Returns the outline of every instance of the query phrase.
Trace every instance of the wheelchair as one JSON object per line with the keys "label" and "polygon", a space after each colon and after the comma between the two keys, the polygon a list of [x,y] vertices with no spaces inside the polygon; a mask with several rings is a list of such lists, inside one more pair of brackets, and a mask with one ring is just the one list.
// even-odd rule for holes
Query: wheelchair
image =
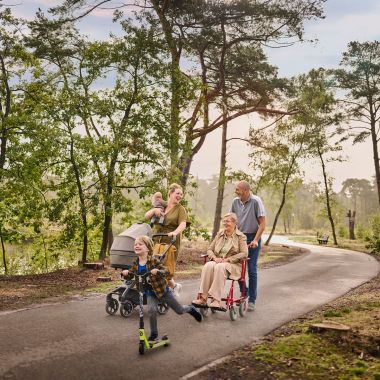
{"label": "wheelchair", "polygon": [[[211,310],[211,313],[215,313],[219,311],[227,312],[228,310],[231,321],[237,320],[238,314],[242,317],[245,317],[248,307],[248,294],[246,294],[247,289],[246,284],[246,278],[247,262],[250,258],[246,258],[242,260],[242,266],[240,278],[237,280],[227,277],[227,281],[232,281],[227,294],[224,298],[221,298],[221,302],[225,302],[225,307],[217,308],[211,308],[207,305],[200,307],[194,304],[193,305],[199,308],[200,313],[205,317],[209,314],[209,310]],[[235,296],[235,285],[236,281],[238,283],[241,290],[240,292],[240,296]],[[205,264],[207,261],[207,253],[200,256],[204,258]]]}

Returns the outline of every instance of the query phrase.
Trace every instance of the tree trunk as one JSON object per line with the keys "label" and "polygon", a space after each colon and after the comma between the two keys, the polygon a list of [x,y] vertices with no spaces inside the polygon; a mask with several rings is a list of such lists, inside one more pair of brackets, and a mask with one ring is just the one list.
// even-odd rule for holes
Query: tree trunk
{"label": "tree trunk", "polygon": [[289,178],[289,175],[283,185],[282,193],[282,197],[280,205],[275,217],[272,227],[272,229],[268,238],[265,243],[266,246],[268,246],[275,231],[277,223],[279,219],[282,209],[285,204],[286,198],[286,191]]}
{"label": "tree trunk", "polygon": [[3,176],[3,172],[5,164],[6,159],[7,143],[7,130],[6,132],[4,125],[1,131],[0,142],[0,183],[1,183]]}
{"label": "tree trunk", "polygon": [[1,229],[0,230],[0,239],[2,248],[2,252],[3,262],[5,274],[9,273],[8,272],[6,260],[6,255],[5,246]]}
{"label": "tree trunk", "polygon": [[111,206],[109,205],[105,207],[105,213],[103,226],[102,237],[102,242],[99,257],[100,260],[104,260],[106,258],[108,246],[109,234],[112,218],[112,213]]}
{"label": "tree trunk", "polygon": [[347,215],[349,222],[349,239],[351,240],[355,240],[355,235],[354,231],[355,227],[355,219],[356,211],[353,211],[352,214],[350,209],[347,214]]}
{"label": "tree trunk", "polygon": [[[209,125],[209,109],[208,90],[207,71],[207,67],[204,60],[204,50],[199,50],[199,56],[201,67],[202,72],[201,76],[202,80],[202,94],[203,116],[203,128],[207,128]],[[185,190],[187,183],[189,177],[190,171],[194,156],[199,152],[205,141],[207,135],[203,135],[199,140],[194,147],[191,148],[191,151],[188,156],[184,156],[181,158],[182,168],[182,173],[181,184]],[[188,135],[186,141],[189,145],[193,144],[192,136]],[[196,123],[192,121],[195,126]],[[188,132],[192,132],[192,128],[191,130]]]}
{"label": "tree trunk", "polygon": [[[227,135],[227,123],[223,123],[222,136],[221,155],[220,166],[219,177],[217,198],[214,218],[214,222],[212,235],[212,239],[214,238],[219,230],[220,226],[221,216],[223,204],[225,183],[226,163],[226,157]],[[226,113],[226,109],[224,112]]]}
{"label": "tree trunk", "polygon": [[109,253],[111,249],[111,247],[113,243],[114,237],[112,227],[112,222],[109,229],[108,243],[107,252]]}
{"label": "tree trunk", "polygon": [[0,53],[0,60],[2,77],[2,81],[5,88],[2,94],[2,101],[3,103],[0,110],[1,122],[1,131],[0,160],[0,183],[3,177],[3,172],[6,160],[6,155],[8,138],[7,121],[11,111],[11,97],[12,93],[9,86],[8,77],[9,75],[6,69],[4,58]]}
{"label": "tree trunk", "polygon": [[273,235],[275,231],[277,223],[281,213],[282,209],[285,204],[286,198],[286,194],[287,186],[289,182],[291,175],[292,175],[294,166],[296,163],[297,158],[301,152],[303,145],[303,138],[298,149],[293,155],[283,184],[282,195],[282,199],[278,210],[275,217],[272,227],[272,229],[268,238],[265,243],[266,246],[268,246]]}
{"label": "tree trunk", "polygon": [[325,189],[326,205],[327,210],[328,218],[329,219],[332,231],[334,243],[336,245],[338,245],[336,234],[334,221],[332,215],[331,205],[330,198],[330,193],[325,164],[324,162],[322,153],[319,147],[318,148],[318,153],[321,163]]}
{"label": "tree trunk", "polygon": [[375,170],[376,183],[377,187],[378,197],[379,207],[380,205],[380,174],[379,155],[377,142],[376,129],[376,124],[374,118],[375,117],[372,117],[371,124],[371,132],[373,151],[373,155]]}
{"label": "tree trunk", "polygon": [[[214,238],[219,230],[220,226],[221,216],[223,204],[225,183],[226,163],[227,139],[227,131],[228,125],[227,121],[228,113],[228,109],[226,89],[225,76],[225,68],[224,55],[222,54],[220,65],[220,80],[222,92],[222,116],[223,118],[222,131],[221,154],[218,187],[218,190],[215,211],[213,230],[212,235],[212,239]],[[226,35],[224,27],[224,21],[223,19],[221,25],[223,33],[223,39],[224,47],[226,44]]]}
{"label": "tree trunk", "polygon": [[104,260],[106,256],[108,251],[109,243],[110,230],[112,223],[113,210],[112,209],[112,197],[114,180],[116,160],[117,160],[117,154],[111,159],[107,182],[107,186],[105,190],[104,215],[104,221],[102,235],[102,242],[99,257],[100,260]]}
{"label": "tree trunk", "polygon": [[180,39],[178,40],[174,37],[172,27],[166,15],[167,6],[158,0],[151,0],[153,7],[160,21],[164,35],[171,57],[171,66],[170,70],[171,82],[170,87],[171,91],[170,120],[170,158],[171,170],[168,177],[169,182],[177,181],[179,153],[179,134],[180,112],[181,90],[181,78],[182,74],[180,68],[180,61],[182,49],[182,44]]}
{"label": "tree trunk", "polygon": [[87,261],[88,247],[88,230],[87,215],[87,211],[85,203],[85,197],[83,189],[80,178],[80,173],[75,159],[74,150],[74,143],[71,129],[69,130],[71,139],[70,146],[70,159],[73,169],[76,181],[80,203],[80,211],[82,222],[82,255],[81,262],[84,263]]}

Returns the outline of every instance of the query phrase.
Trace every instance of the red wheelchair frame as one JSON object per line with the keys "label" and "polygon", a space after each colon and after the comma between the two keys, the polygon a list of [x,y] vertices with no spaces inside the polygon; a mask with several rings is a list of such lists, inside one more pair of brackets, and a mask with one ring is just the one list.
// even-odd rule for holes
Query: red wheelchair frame
{"label": "red wheelchair frame", "polygon": [[[213,314],[217,311],[229,311],[230,319],[234,322],[237,318],[238,314],[238,310],[241,317],[244,317],[247,311],[248,305],[248,299],[245,294],[246,290],[246,281],[245,279],[247,266],[247,262],[250,258],[246,258],[242,260],[242,268],[240,278],[236,280],[228,278],[226,279],[231,281],[231,285],[226,297],[221,299],[221,301],[225,301],[226,305],[225,310],[219,309],[215,309],[207,307],[203,307],[199,309],[202,315],[206,317],[210,308]],[[235,282],[239,283],[241,289],[242,289],[240,297],[234,298],[234,289]],[[207,254],[201,256],[204,257],[204,261],[206,264],[208,258]]]}

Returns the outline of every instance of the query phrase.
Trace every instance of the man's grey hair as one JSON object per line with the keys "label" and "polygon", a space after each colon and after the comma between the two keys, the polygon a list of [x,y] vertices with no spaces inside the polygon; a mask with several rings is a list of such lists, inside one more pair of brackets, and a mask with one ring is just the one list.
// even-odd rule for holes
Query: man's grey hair
{"label": "man's grey hair", "polygon": [[244,180],[242,180],[237,183],[241,185],[247,190],[251,190],[250,184],[246,181]]}

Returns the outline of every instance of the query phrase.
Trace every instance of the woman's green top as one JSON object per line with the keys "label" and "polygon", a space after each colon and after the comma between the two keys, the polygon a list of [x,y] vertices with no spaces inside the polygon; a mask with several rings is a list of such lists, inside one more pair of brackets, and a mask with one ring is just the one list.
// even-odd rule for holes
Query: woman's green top
{"label": "woman's green top", "polygon": [[[158,233],[166,233],[173,232],[178,227],[181,222],[185,221],[189,225],[188,217],[186,209],[180,204],[176,204],[166,215],[165,213],[164,221],[163,225],[158,224],[158,220],[153,226],[153,234]],[[160,242],[169,244],[172,237],[162,237],[160,238],[154,239],[154,242]],[[181,233],[176,237],[176,241],[173,245],[177,248],[177,255],[179,250],[181,238]]]}

